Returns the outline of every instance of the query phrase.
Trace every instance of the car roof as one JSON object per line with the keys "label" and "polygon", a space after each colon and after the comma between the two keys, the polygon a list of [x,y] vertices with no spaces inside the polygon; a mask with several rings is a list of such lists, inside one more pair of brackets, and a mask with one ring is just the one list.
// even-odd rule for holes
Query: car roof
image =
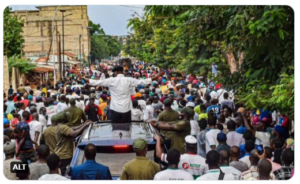
{"label": "car roof", "polygon": [[109,121],[105,121],[103,122],[99,122],[95,123],[91,126],[83,133],[80,141],[79,144],[84,145],[90,143],[92,143],[96,145],[109,146],[109,145],[124,144],[131,145],[135,139],[140,138],[146,139],[149,143],[153,142],[153,135],[151,130],[147,124],[143,122],[120,123],[112,123]]}

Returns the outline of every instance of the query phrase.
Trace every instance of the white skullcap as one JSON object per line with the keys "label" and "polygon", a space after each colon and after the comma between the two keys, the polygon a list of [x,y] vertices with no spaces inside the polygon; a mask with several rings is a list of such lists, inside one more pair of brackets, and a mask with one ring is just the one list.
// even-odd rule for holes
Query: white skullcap
{"label": "white skullcap", "polygon": [[191,135],[189,135],[185,137],[185,142],[189,144],[196,144],[197,143],[197,139],[193,136]]}

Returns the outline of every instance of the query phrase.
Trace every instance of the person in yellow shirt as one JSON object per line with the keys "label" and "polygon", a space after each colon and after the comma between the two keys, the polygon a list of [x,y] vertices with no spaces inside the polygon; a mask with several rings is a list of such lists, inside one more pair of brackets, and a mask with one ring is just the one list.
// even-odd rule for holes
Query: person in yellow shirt
{"label": "person in yellow shirt", "polygon": [[42,92],[45,93],[45,97],[47,97],[47,89],[45,84],[42,84]]}
{"label": "person in yellow shirt", "polygon": [[103,94],[100,96],[100,97],[102,101],[99,106],[100,110],[101,110],[102,114],[101,120],[107,120],[107,116],[104,112],[104,110],[107,105],[107,95]]}
{"label": "person in yellow shirt", "polygon": [[206,109],[205,105],[200,105],[201,114],[200,112],[199,116],[199,120],[202,119],[206,119],[207,121],[208,117],[208,114],[206,113]]}

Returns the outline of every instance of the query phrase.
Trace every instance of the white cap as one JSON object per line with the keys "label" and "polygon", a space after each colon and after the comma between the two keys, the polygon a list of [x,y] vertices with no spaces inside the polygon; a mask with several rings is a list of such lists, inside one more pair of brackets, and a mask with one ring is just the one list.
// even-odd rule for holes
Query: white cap
{"label": "white cap", "polygon": [[191,135],[189,135],[185,137],[185,142],[189,144],[196,144],[197,143],[197,139],[193,136]]}
{"label": "white cap", "polygon": [[188,102],[186,105],[186,107],[195,107],[195,104],[192,102]]}

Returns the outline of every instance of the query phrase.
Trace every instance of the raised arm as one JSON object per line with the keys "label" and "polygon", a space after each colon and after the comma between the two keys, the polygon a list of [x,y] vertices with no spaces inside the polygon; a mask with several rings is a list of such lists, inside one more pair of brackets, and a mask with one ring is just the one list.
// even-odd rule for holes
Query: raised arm
{"label": "raised arm", "polygon": [[155,136],[154,134],[154,138],[156,141],[156,157],[160,159],[161,159],[162,154],[163,152],[161,146],[161,140],[160,136],[156,134]]}
{"label": "raised arm", "polygon": [[181,130],[181,127],[177,126],[177,124],[169,124],[165,122],[155,121],[149,121],[150,124],[154,127],[158,128],[162,130],[168,130],[177,131]]}

